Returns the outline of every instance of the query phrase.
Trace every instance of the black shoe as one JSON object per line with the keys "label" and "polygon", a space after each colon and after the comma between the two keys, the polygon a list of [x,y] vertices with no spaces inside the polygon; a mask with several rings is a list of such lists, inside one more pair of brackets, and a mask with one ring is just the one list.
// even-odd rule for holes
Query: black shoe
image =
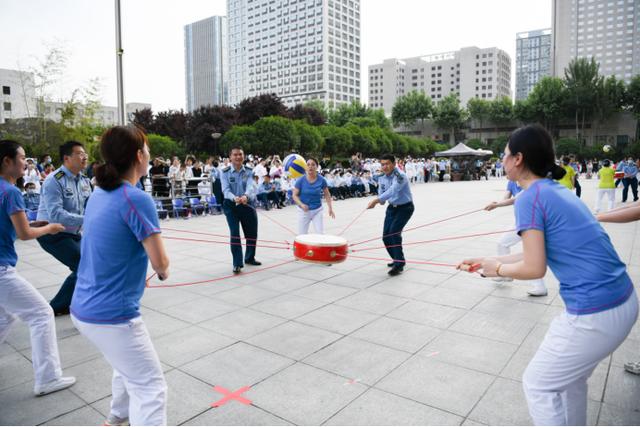
{"label": "black shoe", "polygon": [[254,259],[250,260],[245,260],[245,264],[251,265],[258,266],[262,265],[262,263]]}
{"label": "black shoe", "polygon": [[404,269],[404,267],[402,266],[395,266],[389,270],[388,275],[392,276],[396,276],[400,274]]}
{"label": "black shoe", "polygon": [[57,316],[69,315],[70,313],[70,312],[69,308],[65,308],[61,309],[54,309],[54,315]]}
{"label": "black shoe", "polygon": [[393,267],[395,266],[395,262],[391,262],[386,265],[389,267]]}
{"label": "black shoe", "polygon": [[233,274],[240,274],[242,269],[242,267],[238,266],[237,266],[233,268]]}

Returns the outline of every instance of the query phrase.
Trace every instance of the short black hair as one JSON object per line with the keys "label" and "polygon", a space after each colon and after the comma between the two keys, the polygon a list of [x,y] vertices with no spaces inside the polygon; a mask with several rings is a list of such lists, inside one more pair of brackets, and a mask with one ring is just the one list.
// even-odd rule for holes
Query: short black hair
{"label": "short black hair", "polygon": [[59,151],[60,161],[64,161],[64,156],[71,156],[73,153],[73,148],[77,146],[81,146],[84,150],[84,145],[77,141],[71,140],[66,142],[60,146]]}
{"label": "short black hair", "polygon": [[241,146],[235,145],[230,148],[229,153],[230,154],[235,150],[239,150],[244,152],[243,148]]}
{"label": "short black hair", "polygon": [[555,152],[552,138],[546,129],[539,125],[528,125],[517,129],[511,133],[507,145],[512,156],[521,153],[523,158],[523,162],[527,169],[537,176],[545,178],[550,174],[554,180],[559,180],[566,174],[566,170],[555,163]]}
{"label": "short black hair", "polygon": [[609,167],[611,163],[609,160],[604,160],[603,162],[603,166],[605,167]]}
{"label": "short black hair", "polygon": [[389,153],[385,154],[380,157],[380,160],[387,160],[393,163],[395,163],[395,156]]}

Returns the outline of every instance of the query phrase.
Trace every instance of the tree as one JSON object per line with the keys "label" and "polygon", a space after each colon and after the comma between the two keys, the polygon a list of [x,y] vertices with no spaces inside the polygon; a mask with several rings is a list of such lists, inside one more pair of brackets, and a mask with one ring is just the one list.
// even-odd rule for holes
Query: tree
{"label": "tree", "polygon": [[482,143],[480,139],[471,139],[469,140],[464,144],[473,149],[480,149],[484,148],[484,144]]}
{"label": "tree", "polygon": [[[482,129],[484,121],[489,118],[490,104],[487,100],[478,98],[470,98],[467,104],[467,110],[469,114],[470,119],[479,122],[479,128]],[[481,142],[481,132],[478,132],[480,140]]]}
{"label": "tree", "polygon": [[466,111],[460,107],[460,103],[458,97],[453,92],[437,103],[433,116],[434,116],[434,123],[441,129],[451,130],[450,139],[451,144],[455,143],[455,134],[458,129],[460,129],[466,120]]}
{"label": "tree", "polygon": [[185,138],[187,134],[189,114],[184,112],[183,110],[175,111],[177,110],[167,110],[156,114],[155,118],[154,133],[167,136],[176,141],[184,142]]}
{"label": "tree", "polygon": [[626,92],[625,103],[629,111],[631,111],[634,116],[636,120],[636,140],[640,140],[640,75],[635,75],[632,79],[629,84]]}
{"label": "tree", "polygon": [[326,125],[319,128],[324,140],[322,151],[323,155],[333,156],[340,155],[346,155],[347,153],[351,153],[352,142],[350,133],[346,129],[333,125]]}
{"label": "tree", "polygon": [[181,157],[184,153],[182,149],[177,142],[173,140],[169,137],[155,134],[152,133],[147,135],[150,151],[152,158],[160,156],[167,158],[175,155]]}
{"label": "tree", "polygon": [[505,136],[499,136],[491,142],[490,146],[490,150],[496,155],[499,156],[503,153],[505,148],[508,141],[508,138]]}
{"label": "tree", "polygon": [[553,135],[558,124],[564,114],[564,109],[567,93],[565,84],[562,79],[551,77],[543,77],[535,86],[526,101],[531,119],[536,121],[543,126]]}
{"label": "tree", "polygon": [[287,108],[276,94],[263,94],[251,98],[247,98],[241,101],[237,108],[240,124],[252,124],[264,117],[274,116],[287,117],[288,113]]}
{"label": "tree", "polygon": [[328,117],[328,124],[334,125],[339,127],[344,126],[353,119],[360,117],[373,119],[381,128],[390,128],[390,123],[388,119],[385,115],[383,109],[371,109],[357,101],[354,101],[350,104],[342,104],[337,108],[329,112]]}
{"label": "tree", "polygon": [[406,95],[398,98],[392,110],[392,120],[394,125],[403,124],[406,126],[411,126],[420,119],[422,127],[424,127],[424,121],[432,116],[433,110],[433,104],[430,97],[426,97],[423,91],[411,91]]}
{"label": "tree", "polygon": [[494,100],[489,103],[489,112],[488,110],[489,119],[494,123],[497,133],[497,129],[499,125],[503,125],[509,123],[513,118],[513,105],[511,99],[508,97],[504,96]]}
{"label": "tree", "polygon": [[304,120],[297,120],[293,122],[298,136],[299,142],[298,152],[304,155],[312,154],[314,155],[318,153],[322,143],[322,137],[318,128],[310,125]]}
{"label": "tree", "polygon": [[259,146],[255,128],[250,125],[237,125],[232,128],[222,136],[220,143],[220,147],[223,153],[229,153],[231,148],[237,146],[242,147],[245,153],[257,153]]}
{"label": "tree", "polygon": [[568,106],[575,116],[576,138],[579,142],[583,140],[585,121],[590,118],[593,112],[599,77],[599,65],[592,56],[590,59],[584,58],[577,58],[572,60],[564,71],[567,90],[568,94],[567,99]]}
{"label": "tree", "polygon": [[146,132],[151,133],[155,131],[155,121],[153,113],[150,108],[146,108],[142,110],[137,110],[133,113],[133,117],[132,122]]}
{"label": "tree", "polygon": [[530,123],[535,120],[532,108],[528,98],[523,100],[517,100],[513,107],[513,118],[517,120],[522,124],[526,124]]}
{"label": "tree", "polygon": [[274,153],[283,154],[298,150],[299,146],[299,139],[292,121],[283,117],[269,116],[260,119],[254,123],[258,145],[255,150],[255,154],[264,153]]}
{"label": "tree", "polygon": [[357,153],[361,153],[365,156],[375,155],[377,151],[377,146],[376,142],[372,137],[367,128],[362,128],[353,124],[348,124],[343,128],[351,134],[352,144],[351,151]]}
{"label": "tree", "polygon": [[211,154],[222,154],[219,145],[219,140],[213,137],[213,134],[218,133],[224,135],[237,121],[237,113],[234,108],[226,106],[213,106],[209,105],[197,109],[187,115],[187,127],[184,142],[186,147],[189,152],[199,152]]}
{"label": "tree", "polygon": [[562,138],[557,140],[555,144],[555,151],[558,156],[564,156],[572,154],[580,154],[581,150],[581,146],[580,142],[574,139],[570,138]]}
{"label": "tree", "polygon": [[600,78],[596,88],[594,108],[594,122],[592,138],[597,138],[597,131],[599,124],[605,121],[615,113],[621,111],[625,103],[626,91],[624,80],[618,80],[614,75],[606,78]]}

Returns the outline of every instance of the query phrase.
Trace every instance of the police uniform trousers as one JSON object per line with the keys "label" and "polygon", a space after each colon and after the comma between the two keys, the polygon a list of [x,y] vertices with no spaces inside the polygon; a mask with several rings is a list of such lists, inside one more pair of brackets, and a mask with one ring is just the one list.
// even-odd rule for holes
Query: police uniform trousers
{"label": "police uniform trousers", "polygon": [[[253,260],[255,256],[258,228],[258,223],[256,210],[253,207],[241,204],[237,205],[232,201],[225,199],[223,203],[223,209],[230,231],[230,247],[233,259],[233,267],[244,267],[244,261]],[[243,253],[240,235],[240,224],[242,228],[247,244],[245,255],[243,261]]]}
{"label": "police uniform trousers", "polygon": [[58,292],[50,302],[50,304],[55,313],[68,311],[72,298],[77,278],[77,272],[80,259],[81,236],[77,234],[66,233],[62,232],[55,235],[45,235],[38,238],[38,242],[45,251],[53,256],[71,270],[70,275],[66,278]]}
{"label": "police uniform trousers", "polygon": [[389,205],[386,211],[383,232],[383,242],[387,247],[386,249],[396,266],[402,267],[405,263],[405,259],[402,247],[402,238],[401,233],[404,227],[408,222],[413,214],[415,205],[411,202],[400,205]]}

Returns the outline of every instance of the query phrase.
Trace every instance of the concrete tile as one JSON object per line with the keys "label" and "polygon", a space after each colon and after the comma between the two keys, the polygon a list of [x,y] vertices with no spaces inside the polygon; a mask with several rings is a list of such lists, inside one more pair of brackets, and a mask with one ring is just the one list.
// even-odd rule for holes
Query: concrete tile
{"label": "concrete tile", "polygon": [[418,283],[432,285],[438,285],[443,282],[450,278],[451,274],[445,273],[439,273],[428,271],[423,270],[412,267],[406,270],[401,276],[403,280],[412,281]]}
{"label": "concrete tile", "polygon": [[254,286],[248,285],[216,294],[216,300],[245,307],[252,305],[257,303],[280,295],[280,293],[261,288]]}
{"label": "concrete tile", "polygon": [[249,343],[295,360],[300,360],[315,352],[340,338],[340,335],[314,327],[305,325],[295,322],[287,322],[246,340]]}
{"label": "concrete tile", "polygon": [[0,425],[36,425],[47,421],[64,414],[68,413],[85,405],[83,401],[72,393],[70,390],[64,390],[37,398],[33,396],[33,381],[24,383],[0,392],[0,402],[2,402],[2,410],[0,410]]}
{"label": "concrete tile", "polygon": [[603,402],[600,414],[598,426],[599,425],[634,426],[640,425],[640,411],[625,410],[615,406],[604,403]]}
{"label": "concrete tile", "polygon": [[351,334],[352,337],[411,353],[415,353],[425,345],[439,335],[442,331],[439,329],[419,324],[386,317],[382,317],[378,319]]}
{"label": "concrete tile", "polygon": [[14,351],[4,356],[0,357],[0,390],[4,390],[25,382],[34,381],[34,372],[32,364],[30,360],[20,353]]}
{"label": "concrete tile", "polygon": [[217,408],[213,408],[199,415],[183,424],[184,425],[201,426],[205,425],[240,426],[275,426],[292,425],[292,424],[253,405],[237,405],[227,405]]}
{"label": "concrete tile", "polygon": [[341,274],[341,271],[333,268],[330,266],[317,266],[309,264],[303,268],[292,271],[287,275],[296,278],[310,279],[317,282],[320,281],[324,281],[328,283],[326,280],[337,275]]}
{"label": "concrete tile", "polygon": [[113,369],[103,357],[98,358],[76,365],[64,371],[65,375],[75,376],[77,381],[73,388],[73,393],[88,403],[92,403],[111,395],[112,389],[112,383]]}
{"label": "concrete tile", "polygon": [[209,409],[211,404],[221,398],[219,394],[214,391],[211,386],[192,377],[178,370],[173,370],[165,375],[168,388],[167,407],[167,411],[168,425],[179,425],[192,418],[196,414],[201,413]]}
{"label": "concrete tile", "polygon": [[284,293],[293,291],[310,285],[317,282],[316,280],[310,279],[305,279],[297,277],[290,277],[286,275],[278,275],[264,278],[262,277],[253,285],[255,286],[276,292]]}
{"label": "concrete tile", "polygon": [[640,340],[635,340],[628,338],[614,351],[612,359],[613,366],[624,367],[625,362],[626,363],[640,360]]}
{"label": "concrete tile", "polygon": [[464,292],[441,287],[438,287],[430,289],[414,297],[418,300],[442,305],[460,308],[469,310],[485,298],[488,296],[485,293],[468,290]]}
{"label": "concrete tile", "polygon": [[604,396],[604,403],[629,411],[633,411],[640,412],[640,399],[636,398],[640,395],[640,376],[629,373],[618,367],[611,366]]}
{"label": "concrete tile", "polygon": [[187,363],[206,355],[233,344],[236,340],[214,332],[207,329],[195,326],[191,326],[163,336],[154,340],[154,346],[158,354],[161,361],[173,367],[179,367]]}
{"label": "concrete tile", "polygon": [[198,296],[190,292],[176,288],[147,288],[141,301],[141,305],[157,310],[163,309],[197,299]]}
{"label": "concrete tile", "polygon": [[85,406],[46,422],[46,425],[55,426],[79,426],[98,425],[104,421],[104,416],[90,406]]}
{"label": "concrete tile", "polygon": [[331,303],[335,301],[346,297],[356,292],[356,289],[347,288],[343,286],[337,286],[324,283],[318,283],[308,286],[292,292],[295,295],[326,303]]}
{"label": "concrete tile", "polygon": [[182,366],[181,370],[209,384],[222,386],[226,388],[235,390],[245,386],[252,386],[295,362],[292,360],[276,354],[245,343],[240,342],[226,348]]}
{"label": "concrete tile", "polygon": [[384,279],[381,282],[368,288],[372,292],[404,298],[414,298],[424,292],[428,289],[433,287],[433,285],[424,284],[408,281],[403,281],[402,275],[391,278]]}
{"label": "concrete tile", "polygon": [[153,310],[149,309],[144,309],[142,312],[142,318],[153,341],[157,338],[162,336],[184,328],[190,326],[190,324]]}
{"label": "concrete tile", "polygon": [[527,403],[524,394],[521,382],[498,378],[490,387],[480,401],[468,416],[472,419],[488,425],[531,425],[532,421],[529,415]]}
{"label": "concrete tile", "polygon": [[473,312],[486,313],[514,317],[519,317],[531,320],[536,321],[543,316],[547,308],[547,305],[530,302],[517,301],[507,298],[501,298],[490,296],[483,300],[474,308]]}
{"label": "concrete tile", "polygon": [[201,296],[198,296],[197,299],[173,306],[165,310],[165,313],[180,320],[192,323],[199,323],[242,308],[236,305],[214,300],[214,299]]}
{"label": "concrete tile", "polygon": [[450,329],[457,332],[496,340],[513,344],[520,344],[532,329],[535,325],[535,321],[523,318],[504,315],[473,312],[469,312],[452,325]]}
{"label": "concrete tile", "polygon": [[286,322],[286,320],[281,318],[270,315],[249,309],[241,309],[201,323],[200,322],[199,326],[236,339],[244,340]]}
{"label": "concrete tile", "polygon": [[321,308],[296,319],[298,322],[346,335],[361,327],[377,318],[379,316],[335,305],[330,305]]}
{"label": "concrete tile", "polygon": [[463,418],[450,413],[375,389],[370,389],[326,422],[325,425],[376,425],[380,426],[397,425],[460,425]]}
{"label": "concrete tile", "polygon": [[404,298],[396,297],[363,290],[335,302],[335,304],[357,310],[381,315],[386,314],[394,309],[407,302],[408,300]]}
{"label": "concrete tile", "polygon": [[413,322],[442,329],[448,328],[452,324],[463,316],[466,311],[461,309],[434,304],[416,301],[411,301],[388,313],[387,317]]}
{"label": "concrete tile", "polygon": [[366,390],[365,386],[356,383],[345,385],[345,378],[302,364],[298,363],[261,382],[244,395],[251,400],[257,406],[294,424],[301,425],[320,425]]}
{"label": "concrete tile", "polygon": [[466,416],[480,399],[496,377],[475,371],[439,362],[433,359],[419,356],[414,356],[376,385],[376,388],[402,396],[436,408],[448,411],[461,416]]}
{"label": "concrete tile", "polygon": [[287,319],[294,319],[319,308],[325,305],[326,303],[320,301],[314,300],[291,294],[284,294],[253,305],[251,309]]}
{"label": "concrete tile", "polygon": [[505,366],[518,347],[516,345],[504,343],[488,339],[461,334],[449,331],[445,331],[418,352],[418,355],[425,356],[431,355],[436,352],[438,354],[433,356],[436,360],[494,375],[499,374]]}
{"label": "concrete tile", "polygon": [[382,275],[373,275],[364,273],[358,270],[354,271],[344,272],[329,278],[322,280],[325,283],[357,289],[363,289],[368,288],[375,284],[380,282],[388,277],[386,274]]}
{"label": "concrete tile", "polygon": [[346,337],[305,358],[304,362],[313,366],[365,384],[373,385],[411,356],[407,353],[353,338]]}

